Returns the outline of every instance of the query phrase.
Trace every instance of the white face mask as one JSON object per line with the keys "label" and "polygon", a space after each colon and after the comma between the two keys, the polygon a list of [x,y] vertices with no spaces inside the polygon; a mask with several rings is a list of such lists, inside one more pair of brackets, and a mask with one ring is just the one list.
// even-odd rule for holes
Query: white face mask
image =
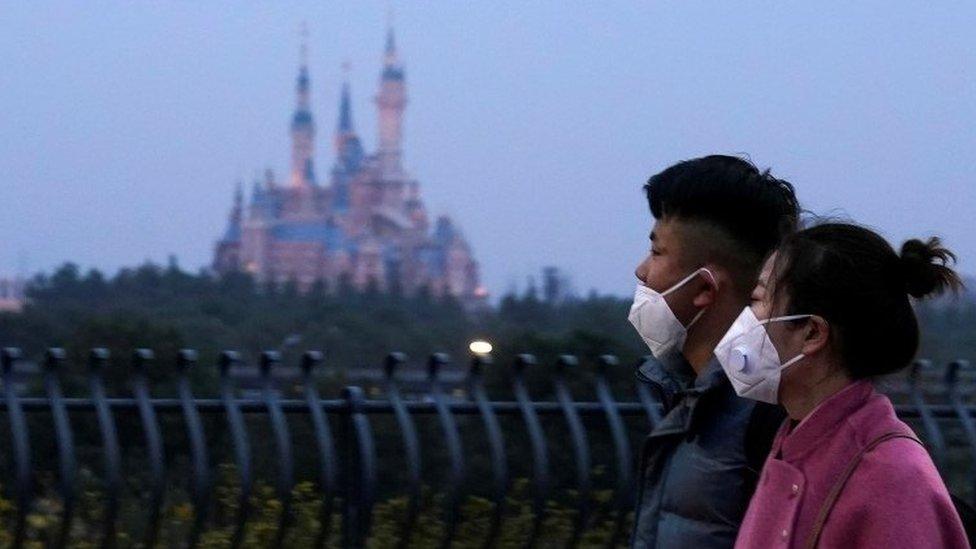
{"label": "white face mask", "polygon": [[637,285],[633,303],[629,313],[628,319],[648,346],[655,358],[662,360],[683,348],[688,328],[699,320],[705,309],[699,311],[687,326],[682,325],[676,317],[664,298],[700,274],[705,272],[715,283],[715,278],[707,268],[700,268],[683,279],[662,293],[656,291],[642,284]]}
{"label": "white face mask", "polygon": [[808,318],[813,315],[797,315],[776,317],[759,321],[750,307],[746,307],[729,329],[715,349],[715,355],[739,396],[773,404],[778,403],[778,392],[782,371],[805,357],[802,353],[783,363],[764,326],[773,322],[780,322]]}

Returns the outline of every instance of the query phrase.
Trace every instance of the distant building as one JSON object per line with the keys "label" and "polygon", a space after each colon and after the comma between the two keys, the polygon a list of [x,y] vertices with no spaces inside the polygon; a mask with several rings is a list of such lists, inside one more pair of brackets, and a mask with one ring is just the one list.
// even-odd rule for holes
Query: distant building
{"label": "distant building", "polygon": [[543,299],[548,303],[562,303],[574,298],[575,296],[569,277],[557,267],[551,266],[543,268]]}
{"label": "distant building", "polygon": [[451,295],[469,303],[483,303],[488,293],[480,284],[479,269],[470,246],[456,224],[447,216],[439,216],[432,225],[420,195],[420,185],[402,166],[402,132],[404,111],[407,103],[405,73],[398,57],[392,28],[388,32],[377,97],[379,143],[376,152],[367,155],[354,128],[348,81],[342,88],[339,118],[333,138],[334,163],[325,184],[320,184],[314,161],[316,128],[310,108],[310,84],[304,43],[297,85],[297,106],[291,122],[291,168],[287,182],[279,182],[269,169],[262,181],[255,181],[247,205],[239,183],[227,228],[216,246],[213,267],[219,273],[242,271],[250,273],[260,282],[286,283],[293,280],[302,292],[321,280],[332,292],[343,285],[360,290],[368,288],[412,294],[424,288],[435,296]]}
{"label": "distant building", "polygon": [[25,299],[25,282],[23,278],[19,277],[13,278],[0,278],[0,312],[18,312],[22,310]]}

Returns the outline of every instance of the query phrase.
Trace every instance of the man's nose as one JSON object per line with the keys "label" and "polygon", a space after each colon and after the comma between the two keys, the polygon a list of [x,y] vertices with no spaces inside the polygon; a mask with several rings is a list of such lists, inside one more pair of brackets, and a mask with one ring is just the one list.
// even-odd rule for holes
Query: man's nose
{"label": "man's nose", "polygon": [[647,262],[646,259],[640,263],[636,268],[634,273],[639,282],[646,284],[646,277],[647,271],[646,264]]}

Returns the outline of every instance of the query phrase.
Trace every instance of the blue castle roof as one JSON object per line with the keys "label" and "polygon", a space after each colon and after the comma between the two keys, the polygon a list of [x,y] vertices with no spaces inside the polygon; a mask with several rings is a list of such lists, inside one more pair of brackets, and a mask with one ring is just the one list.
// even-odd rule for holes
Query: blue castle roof
{"label": "blue castle roof", "polygon": [[271,231],[271,235],[275,240],[297,242],[322,242],[329,250],[337,250],[344,249],[348,251],[356,251],[355,243],[347,239],[341,228],[333,224],[316,222],[304,223],[285,223],[274,226]]}

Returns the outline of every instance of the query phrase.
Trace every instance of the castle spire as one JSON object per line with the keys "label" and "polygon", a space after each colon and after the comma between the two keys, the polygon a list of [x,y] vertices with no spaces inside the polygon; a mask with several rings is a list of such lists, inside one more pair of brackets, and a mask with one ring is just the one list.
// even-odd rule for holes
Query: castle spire
{"label": "castle spire", "polygon": [[305,187],[314,184],[314,176],[313,163],[315,128],[310,108],[310,81],[307,64],[308,48],[307,44],[308,36],[307,27],[303,21],[301,31],[300,64],[296,90],[296,107],[291,126],[292,148],[291,181],[292,186],[299,187]]}
{"label": "castle spire", "polygon": [[344,63],[343,66],[345,77],[342,88],[340,102],[340,113],[338,125],[338,134],[349,134],[354,133],[353,126],[349,85],[349,80],[348,76],[349,68],[349,63]]}
{"label": "castle spire", "polygon": [[405,74],[398,56],[392,23],[390,23],[387,30],[383,68],[381,75],[379,92],[375,99],[379,112],[379,138],[378,155],[381,171],[385,177],[396,177],[402,174],[402,135],[403,115],[407,101],[405,87]]}
{"label": "castle spire", "polygon": [[333,172],[337,177],[336,181],[341,187],[359,169],[363,156],[363,150],[359,139],[354,129],[353,122],[349,80],[348,76],[349,70],[349,63],[343,63],[343,71],[346,76],[343,84],[340,98],[339,115],[334,144],[336,153],[336,161]]}
{"label": "castle spire", "polygon": [[243,206],[243,182],[238,179],[235,190],[233,207],[230,214],[227,228],[223,240],[227,242],[236,242],[240,240],[241,236],[241,230]]}

